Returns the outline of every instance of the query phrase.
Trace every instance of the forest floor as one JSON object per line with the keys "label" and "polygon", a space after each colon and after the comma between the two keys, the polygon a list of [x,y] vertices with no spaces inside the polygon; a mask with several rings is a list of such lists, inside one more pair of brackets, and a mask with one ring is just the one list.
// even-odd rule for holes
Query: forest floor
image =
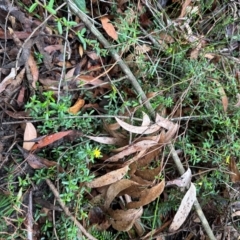
{"label": "forest floor", "polygon": [[239,170],[240,134],[240,1],[226,1],[222,0],[200,1],[182,0],[150,1],[46,0],[42,1],[22,0],[15,1],[1,0],[0,5],[0,162],[0,239],[57,239],[99,239],[136,239],[149,240],[197,239],[238,240],[240,235],[240,174]]}

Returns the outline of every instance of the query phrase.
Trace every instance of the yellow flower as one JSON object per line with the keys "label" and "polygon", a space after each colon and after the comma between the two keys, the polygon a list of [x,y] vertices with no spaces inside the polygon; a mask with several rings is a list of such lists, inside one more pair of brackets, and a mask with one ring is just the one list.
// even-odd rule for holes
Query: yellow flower
{"label": "yellow flower", "polygon": [[100,149],[96,148],[93,150],[93,154],[95,158],[100,158],[101,157],[101,153]]}

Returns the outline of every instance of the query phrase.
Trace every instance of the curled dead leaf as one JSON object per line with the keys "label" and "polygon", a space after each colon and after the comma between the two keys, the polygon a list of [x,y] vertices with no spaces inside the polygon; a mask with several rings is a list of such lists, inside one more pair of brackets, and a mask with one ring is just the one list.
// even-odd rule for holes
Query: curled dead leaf
{"label": "curled dead leaf", "polygon": [[39,140],[38,143],[34,144],[32,148],[31,147],[31,151],[35,151],[34,150],[42,148],[49,145],[54,142],[68,135],[75,133],[73,130],[67,130],[69,131],[65,131],[56,133],[49,135],[46,136]]}
{"label": "curled dead leaf", "polygon": [[24,133],[24,139],[23,148],[27,150],[30,150],[35,143],[36,142],[32,142],[28,141],[36,138],[37,138],[37,132],[34,126],[31,122],[27,122],[26,125],[26,127]]}
{"label": "curled dead leaf", "polygon": [[124,177],[128,171],[129,167],[127,166],[124,167],[114,171],[112,171],[98,178],[96,178],[92,181],[88,183],[86,183],[86,186],[90,188],[97,188],[114,183],[115,182],[116,182]]}
{"label": "curled dead leaf", "polygon": [[84,105],[85,104],[85,100],[80,98],[79,98],[72,107],[70,107],[68,111],[70,112],[68,113],[77,114],[79,112]]}
{"label": "curled dead leaf", "polygon": [[95,141],[103,144],[107,144],[114,145],[123,146],[127,144],[127,143],[126,139],[117,138],[109,137],[101,137],[85,136],[88,138]]}
{"label": "curled dead leaf", "polygon": [[191,183],[191,185],[187,192],[182,200],[177,212],[174,217],[173,221],[169,228],[169,232],[173,232],[179,229],[186,219],[188,215],[190,212],[195,200],[196,200],[196,189],[193,183]]}
{"label": "curled dead leaf", "polygon": [[108,213],[111,218],[110,221],[112,225],[113,228],[119,231],[129,231],[132,227],[135,221],[142,216],[143,212],[143,209],[141,208],[137,209],[119,210],[113,210],[109,209]]}
{"label": "curled dead leaf", "polygon": [[133,181],[126,179],[122,179],[118,181],[109,186],[109,187],[106,193],[105,199],[106,199],[104,204],[104,208],[107,209],[109,208],[111,203],[116,196],[122,191],[132,186],[139,186],[139,184]]}
{"label": "curled dead leaf", "polygon": [[106,16],[104,16],[100,18],[103,28],[109,36],[115,40],[119,39],[118,38],[118,35],[113,25],[110,21],[108,17]]}
{"label": "curled dead leaf", "polygon": [[148,204],[153,201],[158,197],[160,196],[163,191],[165,187],[165,180],[162,180],[160,183],[153,187],[149,189],[143,189],[145,190],[141,191],[139,201],[136,201],[128,203],[127,206],[128,210],[130,208],[138,208]]}
{"label": "curled dead leaf", "polygon": [[129,146],[124,149],[119,153],[105,160],[106,161],[111,162],[115,162],[124,157],[136,152],[140,151],[144,151],[149,148],[158,144],[157,142],[150,140],[144,140],[142,141],[141,141]]}

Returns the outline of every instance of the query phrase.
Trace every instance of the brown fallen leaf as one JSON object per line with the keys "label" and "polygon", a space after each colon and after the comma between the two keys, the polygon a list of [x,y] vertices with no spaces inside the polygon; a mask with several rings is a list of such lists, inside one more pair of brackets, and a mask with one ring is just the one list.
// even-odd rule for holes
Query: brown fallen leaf
{"label": "brown fallen leaf", "polygon": [[142,216],[143,212],[143,209],[141,208],[137,209],[119,210],[114,210],[110,209],[109,208],[108,213],[111,218],[110,221],[112,225],[113,228],[119,231],[129,231],[132,227],[135,221]]}
{"label": "brown fallen leaf", "polygon": [[30,119],[33,118],[29,116],[29,112],[24,111],[14,112],[7,110],[4,112],[9,115],[11,117],[15,119],[24,119],[28,118]]}
{"label": "brown fallen leaf", "polygon": [[19,92],[17,99],[17,103],[19,107],[22,107],[24,104],[24,99],[26,88],[23,86],[22,86]]}
{"label": "brown fallen leaf", "polygon": [[230,173],[231,171],[230,176],[230,178],[233,183],[239,182],[240,180],[240,173],[237,165],[235,161],[234,157],[230,157],[229,167]]}
{"label": "brown fallen leaf", "polygon": [[169,232],[173,232],[179,229],[186,219],[192,208],[193,204],[196,199],[196,189],[194,184],[192,182],[191,185],[187,192],[182,200],[177,212],[174,217],[173,221],[169,228]]}
{"label": "brown fallen leaf", "polygon": [[103,28],[109,36],[115,40],[119,39],[118,38],[118,35],[112,23],[110,23],[110,21],[108,17],[106,16],[104,16],[100,18]]}
{"label": "brown fallen leaf", "polygon": [[32,86],[35,90],[36,88],[36,82],[38,81],[39,77],[39,72],[37,64],[32,54],[30,54],[27,62],[29,66],[32,76],[32,81],[33,79]]}
{"label": "brown fallen leaf", "polygon": [[55,45],[51,45],[44,47],[44,52],[45,50],[48,54],[52,54],[50,53],[60,50],[62,53],[63,49],[63,45],[57,44]]}
{"label": "brown fallen leaf", "polygon": [[111,203],[118,194],[122,191],[132,186],[140,186],[139,184],[133,181],[126,179],[122,179],[110,185],[106,193],[105,198],[106,199],[104,204],[104,208],[107,209],[109,208]]}
{"label": "brown fallen leaf", "polygon": [[79,98],[72,107],[70,107],[68,111],[70,112],[68,113],[77,114],[79,112],[84,105],[85,104],[85,100],[80,98]]}
{"label": "brown fallen leaf", "polygon": [[165,187],[165,180],[162,180],[160,183],[153,187],[149,189],[145,189],[140,193],[140,197],[139,201],[135,201],[128,203],[126,207],[129,209],[132,208],[138,208],[148,204],[153,201],[158,197],[160,196],[163,191]]}
{"label": "brown fallen leaf", "polygon": [[[131,154],[139,151],[143,151],[153,146],[156,146],[158,143],[154,141],[150,140],[145,140],[138,142],[129,146],[124,149],[119,153],[105,160],[106,161],[111,162],[115,162],[122,158]],[[130,164],[130,163],[131,162],[127,163]]]}
{"label": "brown fallen leaf", "polygon": [[153,124],[149,126],[134,126],[127,123],[116,117],[115,118],[116,120],[121,127],[126,130],[133,133],[140,134],[151,134],[156,132],[160,130],[161,126],[157,125],[158,124]]}
{"label": "brown fallen leaf", "polygon": [[218,88],[219,92],[221,96],[222,103],[224,112],[227,112],[228,104],[228,98],[226,94],[224,89],[221,84],[218,80],[214,79],[211,78],[211,80],[215,82]]}
{"label": "brown fallen leaf", "polygon": [[[105,82],[101,80],[96,77],[91,76],[87,75],[81,75],[79,76],[78,76],[76,80],[79,82],[80,86],[88,84],[96,86],[105,83]],[[109,88],[110,85],[109,84],[105,84],[101,86],[104,88],[110,89]]]}
{"label": "brown fallen leaf", "polygon": [[23,148],[27,150],[30,150],[35,143],[36,142],[32,142],[28,141],[36,138],[37,138],[37,133],[36,129],[32,123],[27,121],[26,126],[24,134],[24,139]]}
{"label": "brown fallen leaf", "polygon": [[88,138],[92,140],[103,144],[116,145],[121,146],[125,146],[127,144],[127,140],[125,139],[120,138],[106,137],[101,137],[85,136]]}
{"label": "brown fallen leaf", "polygon": [[65,131],[56,133],[46,136],[40,140],[39,139],[38,143],[34,144],[32,148],[31,147],[31,151],[35,151],[34,150],[42,148],[49,145],[54,142],[61,139],[62,138],[66,136],[74,133],[74,131],[72,130],[67,130],[69,131]]}
{"label": "brown fallen leaf", "polygon": [[95,178],[92,182],[86,183],[86,186],[90,188],[97,188],[114,183],[123,178],[127,173],[129,169],[129,167],[127,166],[124,167],[114,171],[112,171],[98,178]]}
{"label": "brown fallen leaf", "polygon": [[166,186],[177,185],[177,186],[183,188],[181,187],[186,187],[190,186],[192,175],[190,168],[188,168],[188,169],[181,177],[171,181],[167,181],[166,184]]}
{"label": "brown fallen leaf", "polygon": [[0,93],[4,91],[9,84],[11,84],[11,83],[15,77],[16,76],[16,72],[15,68],[12,68],[11,71],[8,76],[5,77],[0,84]]}
{"label": "brown fallen leaf", "polygon": [[159,176],[162,170],[162,167],[160,166],[152,169],[136,170],[135,175],[141,177],[143,179],[144,179],[148,181],[154,181],[156,178],[156,176]]}
{"label": "brown fallen leaf", "polygon": [[182,18],[186,15],[187,11],[187,7],[191,4],[191,0],[185,0],[182,5],[182,8],[181,13],[179,17],[180,18]]}
{"label": "brown fallen leaf", "polygon": [[50,161],[47,159],[37,156],[36,154],[30,153],[26,150],[22,148],[18,145],[17,146],[19,150],[23,155],[25,159],[28,163],[33,169],[38,169],[47,168],[55,166],[58,167],[58,168],[60,172],[64,172],[63,168],[59,166],[57,162],[51,161]]}

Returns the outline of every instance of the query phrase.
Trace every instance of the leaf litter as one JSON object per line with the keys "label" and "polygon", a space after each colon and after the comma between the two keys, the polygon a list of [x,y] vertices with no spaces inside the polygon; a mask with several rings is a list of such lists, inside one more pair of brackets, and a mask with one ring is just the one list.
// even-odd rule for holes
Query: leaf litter
{"label": "leaf litter", "polygon": [[[81,19],[74,18],[78,23],[70,32],[66,31],[66,36],[54,35],[52,31],[56,26],[49,21],[47,28],[33,16],[29,16],[18,7],[11,7],[5,0],[1,4],[0,23],[9,25],[6,33],[0,28],[0,38],[6,40],[6,52],[14,45],[18,54],[9,51],[8,61],[2,64],[1,71],[0,93],[4,100],[1,104],[2,116],[8,121],[14,119],[21,120],[21,126],[18,122],[5,128],[12,134],[3,137],[3,141],[21,136],[23,145],[16,145],[23,156],[21,167],[26,163],[33,169],[57,169],[58,173],[71,175],[72,170],[68,171],[69,162],[60,167],[59,160],[41,157],[42,152],[46,151],[50,156],[54,156],[53,145],[62,147],[68,137],[71,143],[78,138],[78,144],[84,144],[83,138],[88,138],[93,142],[120,147],[110,150],[98,159],[96,155],[101,153],[99,149],[95,149],[95,163],[88,163],[89,170],[95,174],[94,179],[86,183],[75,184],[90,188],[88,198],[97,205],[90,209],[89,214],[97,218],[94,222],[102,230],[113,229],[126,232],[131,240],[133,228],[138,234],[137,239],[144,234],[146,238],[155,233],[161,234],[167,226],[169,232],[176,232],[186,222],[196,198],[196,188],[192,180],[192,175],[190,167],[186,167],[187,171],[179,178],[175,178],[174,170],[169,174],[166,165],[172,165],[172,160],[164,147],[175,140],[179,133],[183,133],[182,122],[170,121],[169,107],[167,108],[160,103],[156,108],[169,115],[164,117],[158,111],[153,122],[148,114],[143,112],[141,122],[130,119],[139,107],[126,108],[122,111],[127,120],[114,115],[115,122],[103,120],[97,131],[96,136],[90,134],[84,135],[73,125],[66,129],[59,128],[57,132],[51,132],[44,136],[36,129],[37,124],[25,121],[28,119],[36,120],[24,111],[24,103],[37,92],[43,93],[50,90],[54,92],[54,99],[65,95],[68,91],[73,95],[67,112],[76,118],[89,111],[102,117],[106,112],[107,107],[111,106],[115,100],[119,107],[122,90],[127,100],[131,101],[138,96],[128,85],[122,87],[113,102],[103,96],[116,89],[114,81],[123,74],[115,60],[110,57],[100,56],[93,47],[94,43],[86,46],[83,35],[76,40],[75,35],[79,34],[85,26]],[[173,35],[170,31],[151,32],[150,28],[154,24],[152,16],[154,9],[149,8],[146,12],[145,3],[138,3],[137,10],[139,14],[141,27],[148,30],[150,36],[154,36],[166,52],[176,51],[174,44],[185,45],[190,44],[189,52],[189,59],[196,60],[203,57],[211,63],[219,64],[222,55],[210,51],[208,47],[209,39],[204,39],[205,31],[211,31],[211,26],[198,35],[190,22],[191,16],[196,13],[200,15],[200,4],[188,0],[184,1],[171,1],[180,7],[173,18],[170,1],[159,1],[160,5],[169,13],[170,19],[166,16],[162,19],[175,28]],[[147,229],[137,230],[137,226],[141,225],[142,217],[145,213],[145,209],[158,199],[160,203],[167,202],[170,197],[168,189],[188,188],[175,215],[169,214],[166,218],[156,211],[156,217],[162,221],[163,226],[153,226],[151,233]],[[136,20],[135,11],[127,5],[127,1],[119,1],[116,6],[122,21],[113,21],[118,17],[114,15],[101,15],[94,10],[92,13],[104,35],[118,47],[118,43],[124,35],[120,26],[125,22],[132,26]],[[147,90],[150,85],[145,74],[137,69],[137,61],[142,57],[146,62],[155,50],[152,43],[142,40],[135,44],[121,48],[121,54],[124,60],[128,61],[135,75],[141,73]],[[216,84],[218,90],[216,94],[221,102],[224,114],[233,111],[228,87],[221,78],[206,77]],[[229,156],[227,164],[229,168],[229,177],[233,183],[239,182],[239,172],[236,160],[233,156]],[[26,215],[27,221],[28,234],[34,230],[32,220],[32,201],[29,193],[29,211]],[[234,36],[235,23],[227,27],[227,37]],[[99,11],[109,12],[109,4],[101,1]],[[158,98],[159,91],[150,89],[149,95],[151,100]],[[2,162],[2,157],[7,151],[6,146],[11,145],[9,141],[4,147],[5,151],[1,151],[1,166],[8,161],[7,156]],[[169,71],[166,56],[156,64],[162,63],[163,69]],[[16,19],[10,23],[5,21],[8,11]],[[206,11],[214,11],[218,2],[214,1],[212,8]],[[65,75],[61,69],[64,64],[67,70]],[[184,106],[180,106],[180,114],[184,113]],[[239,217],[239,210],[231,216]],[[65,43],[67,47],[67,56],[64,55]],[[176,87],[174,98],[179,98]],[[188,166],[188,155],[183,158]],[[131,15],[127,20],[127,9]],[[87,13],[85,0],[83,6]],[[93,37],[89,30],[88,36]],[[231,34],[229,28],[234,28]],[[234,107],[240,107],[238,102]],[[231,41],[230,45],[235,49]],[[50,210],[55,209],[51,205]],[[92,5],[96,6],[95,0]],[[44,15],[41,11],[40,17]],[[162,77],[158,76],[160,82]],[[27,174],[32,172],[27,170]]]}

